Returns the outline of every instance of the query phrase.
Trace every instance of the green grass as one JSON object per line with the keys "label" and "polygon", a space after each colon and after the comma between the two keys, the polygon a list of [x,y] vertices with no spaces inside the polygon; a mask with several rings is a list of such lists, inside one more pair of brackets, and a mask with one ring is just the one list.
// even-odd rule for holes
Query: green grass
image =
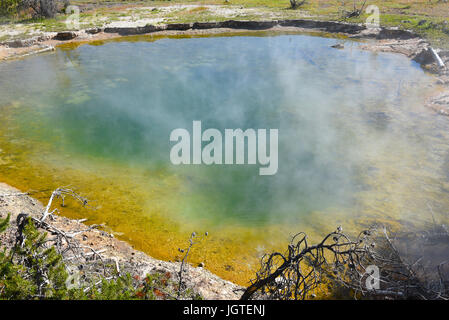
{"label": "green grass", "polygon": [[[211,4],[242,8],[257,8],[261,14],[245,13],[231,18],[246,20],[286,19],[297,19],[342,20],[341,9],[350,10],[353,4],[351,0],[346,0],[346,5],[342,7],[343,0],[310,0],[297,10],[289,9],[290,4],[289,0],[231,0],[227,3],[223,0],[204,0],[200,1],[190,0],[154,1],[147,0],[141,1],[93,0],[73,0],[72,3],[86,9],[81,13],[81,28],[101,26],[106,22],[118,21],[132,14],[135,20],[143,19],[164,18],[166,23],[177,23],[201,21],[221,21],[231,19],[226,16],[218,15],[205,7]],[[380,20],[382,26],[395,27],[413,30],[430,41],[434,45],[445,48],[449,47],[449,4],[439,3],[435,0],[385,0],[368,0],[366,5],[375,4],[380,8]],[[8,20],[11,24],[19,22],[29,25],[42,31],[61,31],[67,28],[64,22],[65,17],[61,15],[55,19],[35,20]],[[191,9],[180,9],[166,14],[159,9],[154,11],[143,9],[147,7],[159,7],[170,6],[182,4],[198,5],[199,7]],[[360,17],[344,20],[348,22],[363,23],[368,16],[365,14]]]}

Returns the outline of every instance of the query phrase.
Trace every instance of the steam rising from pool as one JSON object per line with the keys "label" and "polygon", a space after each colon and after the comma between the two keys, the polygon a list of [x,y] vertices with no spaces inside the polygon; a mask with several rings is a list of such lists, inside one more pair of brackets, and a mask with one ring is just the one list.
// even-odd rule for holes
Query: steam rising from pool
{"label": "steam rising from pool", "polygon": [[[114,190],[99,198],[99,213],[106,223],[120,230],[119,222],[144,226],[129,237],[147,239],[146,234],[155,232],[170,244],[174,236],[170,232],[154,231],[153,215],[165,217],[175,224],[178,232],[187,224],[189,228],[212,229],[225,241],[231,237],[223,230],[254,230],[276,226],[275,236],[283,240],[293,231],[312,230],[317,234],[333,229],[336,223],[354,225],[376,221],[404,224],[426,221],[429,204],[439,218],[446,217],[448,181],[447,168],[447,123],[427,112],[422,106],[431,79],[405,57],[391,54],[376,54],[359,50],[357,43],[347,42],[344,51],[330,48],[337,40],[300,35],[282,35],[269,37],[248,36],[181,39],[161,39],[157,41],[113,42],[98,46],[85,45],[73,50],[59,50],[53,55],[46,55],[0,65],[1,140],[26,165],[39,163],[49,168],[44,175],[53,176],[52,184],[63,179],[50,170],[74,170],[79,177],[78,184],[83,186],[83,178],[94,174],[111,183],[134,181],[137,187],[128,191]],[[201,120],[204,128],[279,128],[279,169],[275,176],[259,176],[255,166],[243,165],[217,166],[173,166],[170,161],[170,132],[176,128],[191,128],[193,120]],[[112,211],[100,211],[110,199],[133,200],[137,193],[142,202],[132,203],[140,211],[125,218]],[[0,176],[14,181],[13,172],[20,172],[15,162],[3,164],[0,160]],[[233,246],[246,241],[247,233],[233,234]],[[254,247],[267,241],[250,232]],[[202,252],[208,257],[219,256],[219,250]],[[97,199],[101,191],[89,190]],[[219,240],[209,248],[221,247]]]}

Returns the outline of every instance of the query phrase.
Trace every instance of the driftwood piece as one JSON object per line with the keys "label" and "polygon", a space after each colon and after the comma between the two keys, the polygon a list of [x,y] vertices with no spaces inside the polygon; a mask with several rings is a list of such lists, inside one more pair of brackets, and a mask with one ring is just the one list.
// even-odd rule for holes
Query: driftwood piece
{"label": "driftwood piece", "polygon": [[436,51],[431,47],[430,46],[430,50],[437,64],[440,68],[444,68],[445,66],[444,62],[442,60]]}

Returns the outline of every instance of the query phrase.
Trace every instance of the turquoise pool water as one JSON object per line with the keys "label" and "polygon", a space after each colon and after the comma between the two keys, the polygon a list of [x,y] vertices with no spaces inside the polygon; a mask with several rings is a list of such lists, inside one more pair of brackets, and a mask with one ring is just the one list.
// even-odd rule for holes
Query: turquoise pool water
{"label": "turquoise pool water", "polygon": [[[378,221],[397,223],[401,226],[427,220],[429,204],[440,219],[446,218],[448,183],[448,122],[425,109],[423,104],[433,79],[403,55],[364,52],[356,42],[347,41],[343,50],[330,48],[338,39],[291,34],[271,36],[252,35],[191,38],[164,38],[156,41],[143,37],[133,41],[122,40],[98,45],[83,45],[73,49],[61,48],[54,53],[0,64],[0,112],[3,159],[0,163],[0,178],[21,187],[42,185],[73,184],[98,202],[97,217],[132,239],[147,239],[153,231],[169,243],[174,236],[168,230],[182,233],[183,227],[213,230],[223,239],[230,238],[224,230],[235,228],[251,231],[255,246],[265,241],[255,230],[275,225],[283,240],[291,229],[312,230],[317,234],[339,222],[354,225]],[[260,176],[255,165],[202,165],[174,166],[170,161],[170,132],[177,127],[191,129],[193,120],[201,120],[203,128],[225,129],[274,128],[279,130],[279,169],[275,176]],[[114,187],[105,191],[93,185],[93,180],[120,185],[130,185],[127,191]],[[114,211],[111,204],[120,201],[131,209]],[[232,234],[233,247],[247,240]],[[27,168],[45,168],[37,175],[30,175]],[[165,218],[172,227],[156,228]],[[153,253],[150,244],[146,251]]]}

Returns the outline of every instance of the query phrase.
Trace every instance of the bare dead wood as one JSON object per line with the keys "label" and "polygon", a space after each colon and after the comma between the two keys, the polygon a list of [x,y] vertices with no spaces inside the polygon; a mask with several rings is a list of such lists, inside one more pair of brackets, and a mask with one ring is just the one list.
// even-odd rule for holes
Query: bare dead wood
{"label": "bare dead wood", "polygon": [[51,211],[50,212],[53,201],[58,198],[61,198],[63,208],[65,205],[64,198],[68,196],[72,197],[80,202],[85,206],[89,203],[88,202],[87,198],[82,197],[71,189],[65,188],[57,188],[57,189],[53,191],[47,204],[40,220],[42,222],[44,222],[46,218],[50,216],[51,217],[55,212],[59,212],[58,208]]}
{"label": "bare dead wood", "polygon": [[241,300],[247,300],[253,297],[256,292],[268,296],[273,299],[306,299],[320,285],[323,278],[323,272],[327,272],[330,266],[337,268],[343,265],[347,265],[351,268],[355,268],[363,255],[367,254],[370,246],[366,241],[370,233],[369,231],[362,232],[356,240],[352,241],[349,237],[342,233],[342,229],[340,226],[337,230],[327,235],[320,243],[310,246],[305,233],[299,233],[294,236],[288,246],[288,250],[284,253],[275,252],[271,254],[263,256],[261,260],[261,268],[256,275],[256,279],[246,290],[241,297]]}
{"label": "bare dead wood", "polygon": [[298,1],[300,0],[290,0],[290,4],[292,9],[296,9],[300,7],[301,6],[306,3],[306,0]]}
{"label": "bare dead wood", "polygon": [[[81,203],[85,208],[88,204],[88,200],[69,188],[57,188],[52,192],[48,202],[40,217],[34,217],[24,213],[20,214],[17,218],[17,222],[18,228],[16,236],[16,245],[23,246],[25,239],[23,233],[24,228],[30,220],[38,229],[46,231],[50,235],[43,244],[47,248],[54,247],[66,265],[67,271],[75,265],[75,269],[82,268],[85,279],[112,279],[120,275],[120,268],[117,261],[112,259],[112,262],[115,263],[114,268],[110,267],[111,263],[111,259],[107,259],[102,255],[108,250],[104,249],[96,249],[90,246],[82,244],[79,239],[85,233],[104,226],[96,224],[87,227],[82,224],[83,219],[78,221],[80,227],[67,231],[55,226],[53,214],[60,211],[57,209],[52,209],[57,198],[61,200],[61,206],[64,206],[66,197],[70,197]],[[102,273],[97,273],[99,269]],[[13,195],[20,196],[17,193]]]}
{"label": "bare dead wood", "polygon": [[181,261],[180,268],[178,274],[178,286],[177,295],[176,299],[179,299],[186,287],[183,281],[183,277],[187,264],[187,260],[190,252],[193,246],[201,241],[206,237],[208,236],[208,235],[207,231],[204,235],[205,236],[199,237],[194,231],[190,236],[189,240],[189,244],[187,248],[183,249],[179,248],[178,251],[182,253],[184,253],[184,255]]}
{"label": "bare dead wood", "polygon": [[[365,8],[367,0],[363,0],[363,2],[360,1],[362,0],[354,0],[353,3],[353,7],[351,11],[346,10],[345,5],[346,5],[345,1],[342,1],[340,8],[341,15],[343,19],[347,19],[355,17],[359,17],[363,12]],[[358,6],[359,1],[360,2],[361,2],[360,6]]]}
{"label": "bare dead wood", "polygon": [[[401,254],[388,234],[385,227],[373,227],[363,231],[353,240],[342,232],[340,227],[335,231],[329,234],[319,243],[315,245],[309,245],[307,237],[303,232],[294,236],[285,253],[275,252],[263,256],[261,260],[261,266],[254,280],[241,297],[242,300],[258,298],[269,299],[293,300],[315,298],[315,291],[324,281],[349,289],[354,293],[354,297],[369,297],[383,299],[387,297],[398,299],[449,299],[448,282],[448,274],[443,275],[442,268],[449,262],[446,261],[437,266],[439,277],[437,283],[428,281],[420,277],[416,271],[423,264],[421,256],[410,263],[402,258]],[[378,280],[378,287],[369,287],[367,280],[372,275],[369,271],[374,265],[381,273],[372,279]],[[431,239],[434,233],[439,234],[439,229],[433,229]],[[447,242],[447,237],[441,240]]]}

